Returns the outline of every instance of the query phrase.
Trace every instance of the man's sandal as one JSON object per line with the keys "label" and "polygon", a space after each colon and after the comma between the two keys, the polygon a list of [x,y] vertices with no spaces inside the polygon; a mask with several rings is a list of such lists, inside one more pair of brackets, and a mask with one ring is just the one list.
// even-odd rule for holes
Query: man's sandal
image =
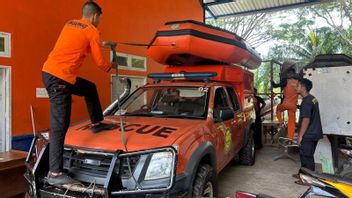
{"label": "man's sandal", "polygon": [[304,186],[310,186],[310,184],[306,183],[305,184],[302,180],[298,180],[294,182],[296,183],[296,184]]}
{"label": "man's sandal", "polygon": [[292,174],[292,178],[293,177],[297,179],[301,179],[300,178],[299,174]]}

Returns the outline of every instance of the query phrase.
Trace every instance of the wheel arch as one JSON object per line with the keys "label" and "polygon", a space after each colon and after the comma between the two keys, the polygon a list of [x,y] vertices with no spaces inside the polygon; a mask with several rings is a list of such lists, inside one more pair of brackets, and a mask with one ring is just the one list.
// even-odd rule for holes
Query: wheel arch
{"label": "wheel arch", "polygon": [[194,151],[189,159],[185,169],[185,171],[189,176],[184,184],[190,188],[187,190],[191,190],[193,185],[196,174],[198,170],[199,164],[203,163],[208,164],[213,167],[213,176],[216,178],[217,175],[216,154],[215,148],[211,142],[207,141],[202,144]]}
{"label": "wheel arch", "polygon": [[247,145],[248,141],[250,138],[251,137],[253,136],[255,128],[255,123],[254,119],[250,119],[248,122],[248,124],[245,129],[244,144],[245,145]]}

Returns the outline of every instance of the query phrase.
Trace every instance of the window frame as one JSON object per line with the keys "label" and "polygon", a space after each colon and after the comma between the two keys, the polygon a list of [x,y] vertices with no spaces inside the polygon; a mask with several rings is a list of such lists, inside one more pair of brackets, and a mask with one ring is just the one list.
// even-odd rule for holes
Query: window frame
{"label": "window frame", "polygon": [[2,53],[0,50],[0,57],[11,58],[11,33],[5,32],[0,32],[0,37],[4,38],[4,50]]}
{"label": "window frame", "polygon": [[226,89],[225,91],[224,87],[220,86],[221,87],[217,87],[215,90],[214,95],[214,101],[213,108],[215,108],[215,102],[216,92],[218,89],[222,89],[224,91],[226,98],[226,102],[228,107],[232,107],[229,105],[228,94],[226,93]]}
{"label": "window frame", "polygon": [[[230,100],[230,104],[231,103],[233,107],[233,111],[236,113],[240,111],[241,111],[241,106],[239,101],[238,96],[233,87],[229,86],[226,86],[226,91],[229,97]],[[230,89],[234,94],[234,98],[235,96],[236,101],[233,101],[233,99],[229,90],[227,89]],[[236,110],[235,108],[236,105]]]}
{"label": "window frame", "polygon": [[0,69],[2,69],[4,73],[4,79],[0,79],[0,80],[4,80],[5,89],[1,90],[0,91],[3,91],[4,93],[3,101],[0,104],[0,108],[3,108],[5,115],[2,119],[5,119],[4,128],[0,127],[1,130],[4,130],[2,134],[0,134],[0,139],[2,139],[2,147],[0,150],[4,149],[4,151],[2,152],[10,151],[12,147],[12,99],[11,101],[12,95],[12,81],[11,77],[12,71],[12,67],[10,66],[0,65]]}
{"label": "window frame", "polygon": [[[131,67],[133,70],[141,70],[146,71],[147,63],[147,58],[145,57],[133,55],[130,55]],[[136,59],[143,60],[144,62],[144,66],[143,68],[133,67],[132,63],[132,59]]]}
{"label": "window frame", "polygon": [[[119,56],[127,58],[127,65],[118,65],[119,68],[124,70],[141,71],[146,72],[147,70],[147,57],[140,56],[136,55],[130,54],[125,53],[117,52],[117,56]],[[139,59],[144,61],[144,68],[133,67],[132,65],[132,61],[133,57],[135,59]],[[112,55],[113,57],[112,51],[111,51],[110,55],[112,61]]]}
{"label": "window frame", "polygon": [[216,91],[219,89],[223,89],[223,90],[225,94],[227,103],[227,107],[231,108],[234,113],[235,113],[232,103],[232,102],[229,97],[229,93],[228,95],[227,90],[225,86],[217,86],[214,88],[214,92],[213,109],[213,116],[212,114],[215,123],[224,122],[232,119],[224,120],[220,121],[216,119],[215,112],[216,114],[215,109],[215,103]]}
{"label": "window frame", "polygon": [[[209,90],[206,94],[205,92],[206,96],[204,105],[204,110],[203,115],[198,118],[190,118],[188,119],[201,120],[208,120],[209,104],[210,99],[211,95]],[[131,97],[131,96],[135,94],[135,92],[141,89],[146,89],[144,90],[156,88],[154,87],[156,86],[152,86],[148,87],[141,87],[137,89],[133,92],[119,105],[123,106]],[[180,88],[199,88],[198,86],[159,86],[161,87],[156,87],[159,88]],[[108,115],[115,115],[118,111],[119,110],[115,107],[113,111]],[[155,97],[152,103],[154,104],[156,102]],[[145,103],[147,103],[147,98],[145,98]],[[184,119],[182,118],[174,118],[177,119]],[[209,88],[210,90],[210,87]]]}

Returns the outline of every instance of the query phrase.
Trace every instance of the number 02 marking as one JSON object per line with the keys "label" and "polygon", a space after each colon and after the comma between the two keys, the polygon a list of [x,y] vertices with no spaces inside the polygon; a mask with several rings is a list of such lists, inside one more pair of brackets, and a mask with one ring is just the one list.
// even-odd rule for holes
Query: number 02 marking
{"label": "number 02 marking", "polygon": [[199,87],[199,91],[205,93],[207,93],[209,90],[209,88],[207,87]]}

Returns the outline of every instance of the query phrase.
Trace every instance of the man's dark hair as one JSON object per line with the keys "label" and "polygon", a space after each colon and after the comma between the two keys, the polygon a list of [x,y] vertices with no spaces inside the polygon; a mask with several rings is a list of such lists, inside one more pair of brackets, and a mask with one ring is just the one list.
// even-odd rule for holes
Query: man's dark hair
{"label": "man's dark hair", "polygon": [[290,73],[295,74],[296,72],[295,68],[291,67],[289,68],[288,68],[286,72],[289,74]]}
{"label": "man's dark hair", "polygon": [[305,87],[308,93],[312,88],[313,86],[311,81],[308,79],[304,78],[302,79],[301,80],[300,78],[299,83]]}
{"label": "man's dark hair", "polygon": [[96,3],[92,1],[87,1],[83,6],[82,11],[82,15],[85,17],[89,17],[95,14],[101,15],[102,14],[102,10],[100,6]]}

